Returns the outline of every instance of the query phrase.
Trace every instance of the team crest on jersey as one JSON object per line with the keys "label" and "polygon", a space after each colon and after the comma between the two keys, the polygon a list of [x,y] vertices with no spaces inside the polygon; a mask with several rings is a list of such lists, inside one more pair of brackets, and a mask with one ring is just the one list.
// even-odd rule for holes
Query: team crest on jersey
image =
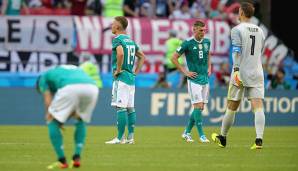
{"label": "team crest on jersey", "polygon": [[203,49],[202,44],[197,45],[199,46],[199,49],[202,49],[202,47]]}
{"label": "team crest on jersey", "polygon": [[207,43],[204,43],[204,47],[207,51],[209,47]]}

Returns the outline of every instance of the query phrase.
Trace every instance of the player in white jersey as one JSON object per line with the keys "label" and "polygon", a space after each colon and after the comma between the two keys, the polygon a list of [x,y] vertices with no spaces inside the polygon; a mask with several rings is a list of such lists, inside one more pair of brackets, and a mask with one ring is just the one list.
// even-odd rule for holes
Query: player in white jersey
{"label": "player in white jersey", "polygon": [[233,65],[233,71],[231,75],[231,79],[228,92],[228,104],[222,124],[220,135],[213,133],[211,138],[221,147],[226,147],[226,137],[230,128],[234,122],[236,112],[244,95],[245,94],[250,101],[255,117],[256,140],[251,149],[261,149],[265,122],[265,117],[263,108],[264,90],[264,77],[261,59],[265,38],[263,32],[260,27],[250,23],[249,22],[254,13],[254,8],[251,3],[243,2],[239,9],[239,16],[240,24],[234,27],[231,31]]}

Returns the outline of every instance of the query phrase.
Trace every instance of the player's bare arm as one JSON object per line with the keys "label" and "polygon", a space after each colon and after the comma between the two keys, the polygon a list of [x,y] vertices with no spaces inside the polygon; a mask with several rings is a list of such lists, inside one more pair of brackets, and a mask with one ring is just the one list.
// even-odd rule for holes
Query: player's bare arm
{"label": "player's bare arm", "polygon": [[136,54],[137,59],[138,58],[136,66],[134,73],[137,74],[138,74],[145,60],[145,54],[141,51],[137,51]]}
{"label": "player's bare arm", "polygon": [[114,77],[117,77],[120,72],[121,74],[122,70],[121,70],[124,58],[124,52],[123,47],[119,45],[119,47],[118,45],[116,49],[117,55],[117,68],[115,72],[113,74]]}
{"label": "player's bare arm", "polygon": [[198,74],[195,72],[193,72],[185,70],[185,68],[181,65],[179,64],[178,60],[181,55],[179,53],[175,52],[173,55],[172,59],[171,59],[173,63],[177,68],[180,72],[182,72],[185,76],[193,79],[197,77]]}

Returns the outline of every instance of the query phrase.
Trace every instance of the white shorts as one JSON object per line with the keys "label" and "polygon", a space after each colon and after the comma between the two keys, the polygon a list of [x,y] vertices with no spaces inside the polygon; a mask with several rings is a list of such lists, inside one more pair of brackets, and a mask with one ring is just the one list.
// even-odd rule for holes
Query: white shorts
{"label": "white shorts", "polygon": [[191,98],[191,103],[193,104],[202,102],[204,103],[208,103],[209,91],[209,84],[203,85],[197,84],[191,81],[187,80],[188,84],[188,92]]}
{"label": "white shorts", "polygon": [[114,106],[124,108],[133,108],[134,106],[134,102],[135,86],[133,85],[129,85],[121,81],[113,81],[112,94],[112,100],[111,105]]}
{"label": "white shorts", "polygon": [[247,87],[239,88],[231,83],[230,82],[227,98],[228,100],[237,101],[241,100],[244,97],[242,96],[246,96],[249,100],[255,98],[265,99],[264,98],[264,87]]}
{"label": "white shorts", "polygon": [[91,119],[92,113],[96,105],[97,101],[98,93],[99,91],[96,85],[86,84],[71,84],[73,85],[68,85],[58,90],[55,95],[54,98],[51,103],[48,110],[51,115],[57,120],[62,123],[65,123],[70,116],[75,112],[83,121],[89,123]]}

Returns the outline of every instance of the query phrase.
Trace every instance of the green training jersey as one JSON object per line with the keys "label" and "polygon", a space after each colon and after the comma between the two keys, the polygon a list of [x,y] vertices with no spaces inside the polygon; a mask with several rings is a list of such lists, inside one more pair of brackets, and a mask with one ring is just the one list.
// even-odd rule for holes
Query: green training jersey
{"label": "green training jersey", "polygon": [[63,65],[50,69],[41,75],[40,78],[38,86],[39,90],[43,93],[48,90],[52,93],[54,94],[58,91],[57,90],[65,86],[72,84],[92,84],[96,85],[94,80],[87,75],[84,71],[76,66],[72,65]]}
{"label": "green training jersey", "polygon": [[195,72],[199,75],[194,79],[188,78],[189,80],[201,85],[209,84],[208,83],[208,61],[210,46],[210,40],[206,38],[201,39],[203,40],[198,41],[193,37],[191,37],[183,42],[181,46],[177,48],[176,52],[180,54],[180,55],[185,54],[186,62],[187,62],[188,70],[192,72]]}
{"label": "green training jersey", "polygon": [[80,63],[80,68],[95,81],[98,88],[102,88],[103,86],[99,71],[97,65],[96,65],[93,63],[89,61],[87,61],[85,62],[81,64]]}
{"label": "green training jersey", "polygon": [[[166,61],[165,63],[166,65],[169,69],[176,68],[176,67],[172,62],[171,60],[173,55],[177,48],[181,45],[182,42],[183,41],[177,38],[171,38],[167,40],[165,44],[166,44],[167,50],[165,55],[166,57]],[[181,64],[183,64],[183,58],[179,58],[178,61]]]}
{"label": "green training jersey", "polygon": [[122,67],[123,72],[120,73],[116,79],[117,80],[119,80],[129,85],[135,85],[135,75],[133,71],[133,69],[135,61],[135,55],[136,53],[139,49],[138,45],[132,40],[131,40],[129,36],[124,34],[120,34],[113,39],[112,44],[112,65],[113,73],[117,68],[117,54],[116,49],[118,46],[122,46],[124,53],[124,57]]}

